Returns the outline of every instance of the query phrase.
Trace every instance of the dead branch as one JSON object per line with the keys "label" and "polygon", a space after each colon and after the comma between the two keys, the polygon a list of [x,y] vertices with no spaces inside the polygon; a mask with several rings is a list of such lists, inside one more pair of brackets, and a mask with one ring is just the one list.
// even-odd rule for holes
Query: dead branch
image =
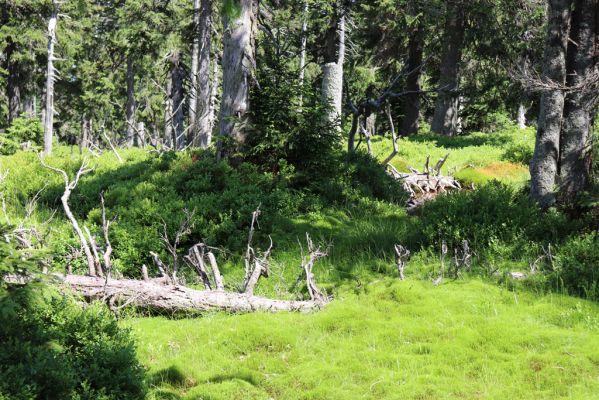
{"label": "dead branch", "polygon": [[87,240],[70,208],[69,203],[70,196],[72,192],[76,187],[81,177],[89,172],[93,171],[93,168],[89,168],[87,159],[84,158],[78,170],[75,175],[74,179],[71,180],[65,170],[53,167],[45,163],[42,155],[38,153],[38,157],[42,166],[59,174],[63,177],[64,185],[64,191],[61,200],[65,214],[69,220],[73,228],[79,239],[87,260],[88,270],[88,274],[91,276],[95,276],[101,274],[101,270],[96,269],[96,264]]}
{"label": "dead branch", "polygon": [[400,279],[401,280],[405,280],[404,272],[405,266],[410,256],[410,251],[406,248],[399,244],[394,244],[394,248],[396,256],[396,263]]}
{"label": "dead branch", "polygon": [[302,256],[302,267],[304,271],[306,281],[306,285],[311,299],[313,301],[325,303],[328,302],[328,296],[317,287],[313,272],[313,268],[316,261],[328,255],[328,250],[323,250],[319,247],[314,246],[314,244],[308,233],[306,233],[306,238],[308,250],[308,255],[307,259]]}
{"label": "dead branch", "polygon": [[172,259],[172,268],[170,271],[170,276],[174,283],[177,283],[178,263],[178,247],[183,237],[191,233],[194,223],[193,218],[195,214],[195,209],[191,211],[184,209],[184,217],[179,226],[172,240],[169,237],[166,222],[162,219],[163,231],[161,234],[161,238],[167,251],[170,255]]}

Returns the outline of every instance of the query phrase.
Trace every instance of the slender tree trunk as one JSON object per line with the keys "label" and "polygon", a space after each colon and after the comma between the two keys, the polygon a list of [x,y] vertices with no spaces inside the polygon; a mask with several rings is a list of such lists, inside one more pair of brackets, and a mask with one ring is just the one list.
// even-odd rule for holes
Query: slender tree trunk
{"label": "slender tree trunk", "polygon": [[216,120],[216,114],[217,100],[219,77],[219,66],[218,61],[215,56],[215,58],[213,61],[213,75],[211,83],[211,88],[209,110],[209,124],[207,132],[206,142],[206,146],[209,147],[212,141],[212,132],[213,132]]}
{"label": "slender tree trunk", "polygon": [[198,90],[198,66],[200,47],[200,39],[199,35],[200,27],[200,4],[201,0],[193,0],[193,36],[191,60],[190,83],[188,106],[189,123],[188,128],[188,143],[195,145],[197,145],[197,127],[196,114]]}
{"label": "slender tree trunk", "polygon": [[461,59],[465,25],[465,17],[463,0],[447,0],[447,5],[445,29],[445,47],[441,62],[439,84],[440,90],[437,97],[433,119],[431,126],[431,130],[436,133],[451,136],[456,134],[458,130],[459,86],[459,64]]}
{"label": "slender tree trunk", "polygon": [[[560,134],[563,116],[564,92],[561,88],[556,87],[544,91],[541,96],[539,117],[534,154],[530,165],[531,181],[531,198],[545,208],[552,206],[555,202],[555,187],[557,178],[560,143]],[[548,82],[562,86],[566,83],[566,57],[570,18],[571,0],[549,0],[548,27],[545,44],[543,67],[543,79]]]}
{"label": "slender tree trunk", "polygon": [[48,23],[48,41],[47,64],[46,98],[46,107],[44,129],[44,153],[48,155],[52,153],[53,128],[54,106],[54,93],[55,69],[53,64],[54,60],[54,49],[56,41],[56,30],[58,19],[58,4],[53,0],[53,10]]}
{"label": "slender tree trunk", "polygon": [[597,0],[576,0],[572,17],[567,59],[567,81],[568,87],[583,87],[570,91],[566,96],[564,107],[564,119],[562,127],[560,142],[559,187],[559,202],[564,203],[573,201],[576,195],[585,189],[590,173],[591,161],[590,157],[592,132],[592,116],[595,112],[597,83],[588,82],[595,70],[595,59],[597,47],[595,37],[597,29],[596,10],[599,5]]}
{"label": "slender tree trunk", "polygon": [[526,106],[522,103],[520,103],[518,107],[517,124],[519,129],[525,129],[526,127],[526,114],[527,110]]}
{"label": "slender tree trunk", "polygon": [[309,6],[307,0],[304,4],[304,14],[301,31],[301,35],[299,67],[299,85],[302,90],[300,93],[299,102],[300,110],[303,104],[303,90],[305,71],[305,66],[307,43],[307,34],[308,20],[307,22]]}
{"label": "slender tree trunk", "polygon": [[212,0],[202,0],[202,5],[199,36],[200,43],[199,60],[198,93],[197,106],[196,110],[198,122],[197,145],[202,148],[208,148],[210,144],[212,131],[211,98],[211,84],[210,77],[211,59],[210,55],[211,49],[212,17]]}
{"label": "slender tree trunk", "polygon": [[173,87],[172,80],[172,72],[168,77],[165,90],[166,94],[165,103],[165,111],[164,115],[165,119],[164,134],[164,143],[166,147],[170,148],[174,148],[173,125],[173,111],[172,88]]}
{"label": "slender tree trunk", "polygon": [[127,56],[127,68],[126,77],[127,91],[126,114],[126,143],[127,147],[131,147],[135,143],[136,145],[138,141],[136,137],[135,126],[135,110],[134,85],[134,64],[132,55]]}
{"label": "slender tree trunk", "polygon": [[7,92],[9,110],[8,111],[8,122],[9,124],[20,115],[22,106],[21,103],[21,72],[20,74],[21,67],[19,62],[13,60],[13,56],[15,45],[12,43],[7,46],[6,53],[6,57],[8,66]]}
{"label": "slender tree trunk", "polygon": [[[220,134],[233,140],[234,146],[238,148],[244,145],[247,140],[247,132],[245,127],[248,121],[250,83],[255,64],[255,41],[256,21],[259,3],[255,0],[240,0],[239,16],[234,20],[226,14],[223,17],[224,30],[223,39],[224,44],[222,61],[223,77],[222,75],[223,89],[220,110]],[[218,158],[224,157],[222,143],[219,143]]]}
{"label": "slender tree trunk", "polygon": [[342,9],[341,14],[335,22],[327,34],[326,43],[327,50],[325,56],[325,62],[322,68],[323,76],[321,93],[323,102],[327,103],[330,107],[326,116],[327,123],[335,126],[340,130],[340,120],[342,112],[343,76],[343,72],[345,53],[345,15]]}
{"label": "slender tree trunk", "polygon": [[416,134],[419,128],[420,106],[420,96],[417,92],[421,90],[420,80],[423,58],[424,36],[424,28],[422,18],[418,15],[420,11],[415,5],[411,11],[411,15],[419,18],[414,29],[409,38],[408,51],[408,60],[407,65],[408,71],[408,75],[406,79],[406,91],[413,92],[405,97],[403,107],[403,116],[400,134],[404,136]]}
{"label": "slender tree trunk", "polygon": [[81,132],[80,149],[86,149],[88,148],[91,141],[91,121],[87,116],[86,114],[83,114],[81,121]]}
{"label": "slender tree trunk", "polygon": [[171,96],[173,104],[173,109],[172,122],[175,139],[174,145],[176,150],[180,150],[185,147],[184,124],[183,101],[183,80],[185,74],[181,65],[180,64],[180,55],[179,51],[175,51],[171,57],[172,69],[171,74],[172,88]]}

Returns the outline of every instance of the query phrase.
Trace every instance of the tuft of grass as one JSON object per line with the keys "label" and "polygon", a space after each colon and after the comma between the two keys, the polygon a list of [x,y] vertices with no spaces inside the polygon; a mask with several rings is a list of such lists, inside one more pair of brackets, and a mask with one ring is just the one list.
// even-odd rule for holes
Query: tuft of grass
{"label": "tuft of grass", "polygon": [[182,386],[165,381],[155,381],[151,398],[210,399],[415,399],[486,398],[490,399],[523,398],[546,399],[570,398],[591,399],[599,390],[599,306],[590,302],[557,295],[535,296],[528,292],[509,291],[479,280],[448,282],[436,287],[425,281],[385,279],[344,293],[321,312],[307,315],[293,314],[209,315],[201,319],[170,320],[162,317],[128,319],[124,323],[132,328],[140,344],[138,354],[153,376],[171,368],[185,368],[181,375],[191,384]]}

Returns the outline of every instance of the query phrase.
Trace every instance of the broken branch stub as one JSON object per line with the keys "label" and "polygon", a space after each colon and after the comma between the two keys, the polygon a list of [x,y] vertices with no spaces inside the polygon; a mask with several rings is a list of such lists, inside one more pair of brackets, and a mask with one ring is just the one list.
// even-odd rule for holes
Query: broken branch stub
{"label": "broken branch stub", "polygon": [[396,264],[398,271],[400,280],[405,280],[404,272],[406,263],[410,256],[410,251],[406,248],[399,244],[394,244],[394,248],[396,256]]}

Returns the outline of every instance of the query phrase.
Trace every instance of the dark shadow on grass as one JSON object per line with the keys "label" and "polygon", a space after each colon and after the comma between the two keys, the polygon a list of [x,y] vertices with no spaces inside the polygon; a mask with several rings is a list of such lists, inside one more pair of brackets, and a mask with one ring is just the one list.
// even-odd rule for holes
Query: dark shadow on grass
{"label": "dark shadow on grass", "polygon": [[252,374],[248,373],[239,372],[232,374],[218,374],[213,376],[206,381],[206,383],[222,383],[226,381],[240,380],[245,382],[253,386],[257,386],[258,384],[256,380]]}
{"label": "dark shadow on grass", "polygon": [[154,386],[160,386],[166,384],[178,388],[190,388],[196,385],[195,380],[176,365],[171,366],[163,369],[151,374],[149,378],[149,382]]}
{"label": "dark shadow on grass", "polygon": [[408,141],[417,143],[432,142],[436,145],[449,149],[488,145],[491,146],[504,146],[512,143],[513,139],[511,136],[503,134],[493,133],[488,134],[479,134],[475,135],[453,136],[453,137],[431,134],[420,134],[407,137]]}

